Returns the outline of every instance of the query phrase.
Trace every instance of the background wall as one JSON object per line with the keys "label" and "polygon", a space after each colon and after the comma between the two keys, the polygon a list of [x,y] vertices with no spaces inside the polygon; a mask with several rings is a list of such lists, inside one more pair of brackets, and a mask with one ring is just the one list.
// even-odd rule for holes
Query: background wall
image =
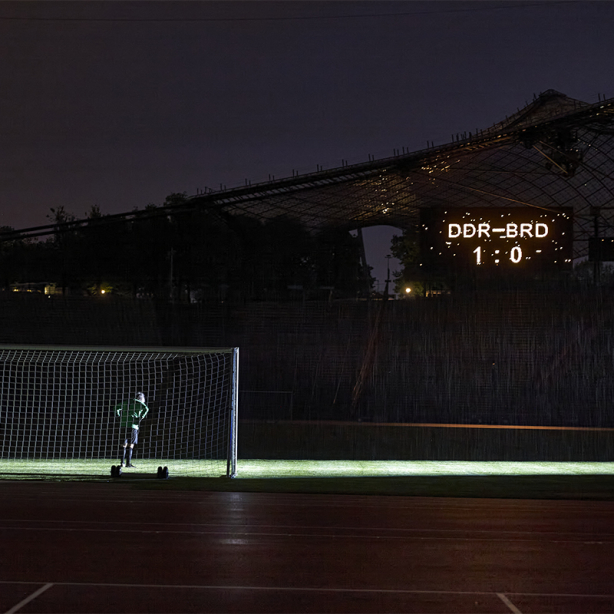
{"label": "background wall", "polygon": [[614,427],[611,401],[614,397],[613,358],[614,293],[607,289],[550,291],[499,291],[462,293],[412,301],[297,302],[238,304],[175,304],[99,298],[63,298],[24,293],[0,294],[0,343],[85,345],[240,347],[241,418],[268,420],[327,420],[411,423],[511,424],[592,427]]}

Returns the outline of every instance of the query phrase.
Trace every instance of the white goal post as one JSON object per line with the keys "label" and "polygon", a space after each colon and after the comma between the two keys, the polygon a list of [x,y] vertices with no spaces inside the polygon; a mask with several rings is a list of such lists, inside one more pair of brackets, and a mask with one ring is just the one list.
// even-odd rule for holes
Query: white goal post
{"label": "white goal post", "polygon": [[172,474],[236,476],[237,470],[238,384],[239,348],[107,347],[0,345],[0,464],[10,468],[5,473],[19,466],[25,473],[34,466],[63,467],[62,471],[70,473],[66,465],[88,472],[87,467],[105,467],[121,460],[124,445],[136,418],[122,424],[122,407],[133,402],[143,392],[147,413],[138,423],[138,439],[134,447],[135,465],[144,470],[163,464],[173,465]]}

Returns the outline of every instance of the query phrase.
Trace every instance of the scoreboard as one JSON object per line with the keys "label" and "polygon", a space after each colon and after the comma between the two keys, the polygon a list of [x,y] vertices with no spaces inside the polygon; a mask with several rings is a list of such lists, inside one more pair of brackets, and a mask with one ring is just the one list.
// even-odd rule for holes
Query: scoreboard
{"label": "scoreboard", "polygon": [[454,269],[513,269],[533,271],[571,268],[573,255],[573,208],[561,208],[551,211],[529,207],[492,208],[483,207],[471,208],[450,208],[427,208],[421,211],[421,251],[423,264]]}

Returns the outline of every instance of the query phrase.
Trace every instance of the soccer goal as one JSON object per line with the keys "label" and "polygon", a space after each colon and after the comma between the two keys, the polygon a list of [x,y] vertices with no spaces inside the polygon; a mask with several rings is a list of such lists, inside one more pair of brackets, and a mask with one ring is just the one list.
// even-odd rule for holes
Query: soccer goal
{"label": "soccer goal", "polygon": [[120,476],[157,474],[163,469],[172,475],[233,477],[237,474],[238,348],[207,349],[201,348],[138,348],[0,345],[0,475],[22,474],[111,475],[111,467],[123,466]]}

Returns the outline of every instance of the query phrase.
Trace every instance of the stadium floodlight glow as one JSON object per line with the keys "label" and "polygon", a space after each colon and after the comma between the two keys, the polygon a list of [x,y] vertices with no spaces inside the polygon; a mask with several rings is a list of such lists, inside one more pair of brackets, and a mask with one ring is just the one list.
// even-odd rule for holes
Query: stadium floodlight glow
{"label": "stadium floodlight glow", "polygon": [[408,294],[411,293],[411,289],[410,287],[406,287],[405,291],[407,295]]}
{"label": "stadium floodlight glow", "polygon": [[113,462],[120,463],[125,434],[115,411],[116,406],[130,402],[138,393],[143,391],[149,411],[140,427],[135,461],[140,470],[154,470],[160,465],[167,465],[175,475],[188,474],[190,466],[198,467],[199,476],[207,465],[210,475],[234,477],[237,471],[238,367],[238,348],[144,348],[0,345],[0,433],[0,460],[19,459],[26,461],[58,459],[78,464],[82,461],[107,459],[109,470]]}

